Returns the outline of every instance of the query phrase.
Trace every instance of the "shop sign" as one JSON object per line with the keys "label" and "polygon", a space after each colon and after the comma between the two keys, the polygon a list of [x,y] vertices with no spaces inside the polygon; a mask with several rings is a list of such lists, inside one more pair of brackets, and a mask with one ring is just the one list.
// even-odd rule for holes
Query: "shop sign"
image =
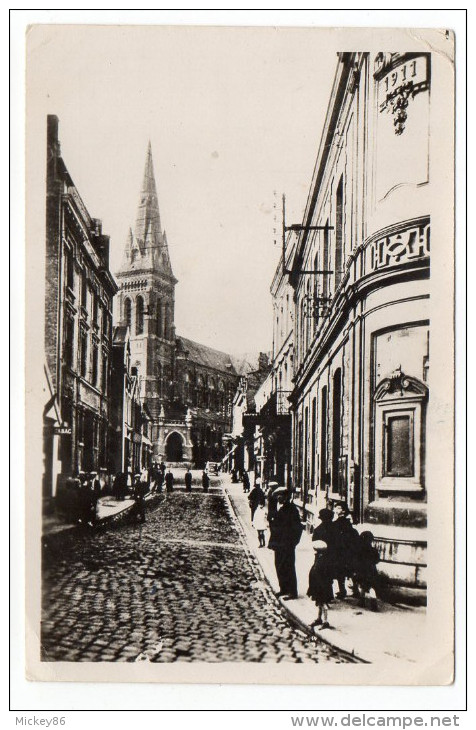
{"label": "shop sign", "polygon": [[57,435],[71,435],[72,431],[71,427],[63,426],[57,426],[59,427],[54,427],[54,434]]}

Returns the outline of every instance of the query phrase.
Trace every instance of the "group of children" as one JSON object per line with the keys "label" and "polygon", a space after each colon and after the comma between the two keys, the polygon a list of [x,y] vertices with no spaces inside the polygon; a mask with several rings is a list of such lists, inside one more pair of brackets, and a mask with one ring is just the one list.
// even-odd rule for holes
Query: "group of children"
{"label": "group of children", "polygon": [[[353,596],[359,599],[359,605],[364,606],[368,597],[371,611],[378,611],[377,595],[379,576],[376,566],[380,559],[378,551],[373,545],[374,536],[369,530],[359,534],[353,526],[350,512],[344,501],[334,504],[333,509],[321,509],[319,513],[319,523],[312,533],[312,542],[315,558],[309,574],[309,584],[307,594],[315,603],[318,609],[317,619],[311,623],[311,627],[321,629],[329,628],[328,616],[329,604],[336,598],[345,599],[347,595],[347,580],[351,579]],[[256,507],[251,525],[256,529],[260,548],[266,546],[266,531],[269,527],[265,504],[261,504]],[[338,584],[338,592],[334,595],[334,583]]]}

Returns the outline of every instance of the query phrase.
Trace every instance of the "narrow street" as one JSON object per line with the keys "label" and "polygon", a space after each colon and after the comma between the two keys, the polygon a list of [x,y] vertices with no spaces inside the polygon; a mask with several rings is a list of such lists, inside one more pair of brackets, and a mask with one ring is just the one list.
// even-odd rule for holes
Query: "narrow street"
{"label": "narrow street", "polygon": [[225,495],[217,482],[208,495],[195,488],[192,494],[185,493],[182,488],[162,497],[158,505],[149,511],[145,525],[136,524],[130,517],[115,525],[86,532],[75,529],[46,538],[43,555],[42,661],[140,661],[163,662],[187,661],[222,662],[226,661],[315,663],[328,661],[338,663],[350,661],[346,656],[293,627],[267,584],[261,578],[257,565],[242,541]]}

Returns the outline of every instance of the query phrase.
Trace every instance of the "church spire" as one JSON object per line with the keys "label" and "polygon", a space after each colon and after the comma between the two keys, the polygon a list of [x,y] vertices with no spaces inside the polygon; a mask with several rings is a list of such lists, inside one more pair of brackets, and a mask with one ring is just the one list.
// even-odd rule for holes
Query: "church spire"
{"label": "church spire", "polygon": [[165,233],[162,229],[161,225],[153,162],[151,142],[149,140],[147,149],[143,180],[140,195],[134,231],[130,230],[126,241],[123,263],[120,270],[121,274],[125,275],[129,272],[140,270],[152,270],[159,274],[176,283],[172,270]]}
{"label": "church spire", "polygon": [[136,220],[135,231],[135,237],[138,242],[141,249],[144,250],[147,240],[147,247],[151,244],[157,246],[162,242],[162,234],[155,178],[153,164],[151,143],[149,139],[148,145],[142,186]]}

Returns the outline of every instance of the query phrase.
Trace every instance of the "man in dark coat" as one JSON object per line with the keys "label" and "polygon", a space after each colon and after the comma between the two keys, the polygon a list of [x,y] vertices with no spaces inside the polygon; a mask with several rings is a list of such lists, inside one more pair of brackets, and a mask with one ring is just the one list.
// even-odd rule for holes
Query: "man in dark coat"
{"label": "man in dark coat", "polygon": [[160,494],[162,492],[164,480],[164,473],[161,468],[157,468],[157,481],[156,479],[157,490]]}
{"label": "man in dark coat", "polygon": [[147,483],[141,480],[141,475],[136,473],[135,478],[133,493],[133,497],[135,501],[135,513],[137,517],[140,522],[145,522],[145,496],[148,490]]}
{"label": "man in dark coat", "polygon": [[277,512],[278,504],[278,496],[276,493],[279,486],[277,482],[271,480],[268,484],[269,490],[267,498],[268,500],[268,509],[267,516],[269,524],[272,522]]}
{"label": "man in dark coat", "polygon": [[287,489],[282,487],[275,491],[278,504],[276,515],[270,524],[270,538],[268,547],[275,552],[275,566],[280,588],[278,596],[282,596],[283,600],[297,599],[297,580],[295,568],[295,549],[301,538],[303,528],[301,522],[298,508],[290,501],[291,496]]}
{"label": "man in dark coat", "polygon": [[258,480],[249,495],[248,500],[251,512],[251,520],[253,520],[257,507],[265,504],[265,495],[262,489]]}
{"label": "man in dark coat", "polygon": [[187,470],[185,474],[185,489],[188,493],[192,491],[192,474],[189,467]]}
{"label": "man in dark coat", "polygon": [[202,474],[202,484],[204,492],[208,492],[209,488],[210,480],[208,475],[206,471],[204,470]]}
{"label": "man in dark coat", "polygon": [[173,490],[174,482],[174,478],[173,474],[170,469],[169,469],[165,476],[166,491],[168,492],[172,492]]}
{"label": "man in dark coat", "polygon": [[242,479],[243,485],[243,490],[245,493],[249,493],[250,489],[250,481],[249,476],[247,471],[245,470],[243,473]]}
{"label": "man in dark coat", "polygon": [[331,523],[332,529],[332,545],[334,561],[334,577],[338,579],[339,589],[337,597],[343,599],[347,597],[346,584],[346,578],[352,576],[354,572],[355,561],[358,548],[359,534],[352,524],[349,510],[345,502],[339,502],[335,505],[334,512],[336,519]]}

